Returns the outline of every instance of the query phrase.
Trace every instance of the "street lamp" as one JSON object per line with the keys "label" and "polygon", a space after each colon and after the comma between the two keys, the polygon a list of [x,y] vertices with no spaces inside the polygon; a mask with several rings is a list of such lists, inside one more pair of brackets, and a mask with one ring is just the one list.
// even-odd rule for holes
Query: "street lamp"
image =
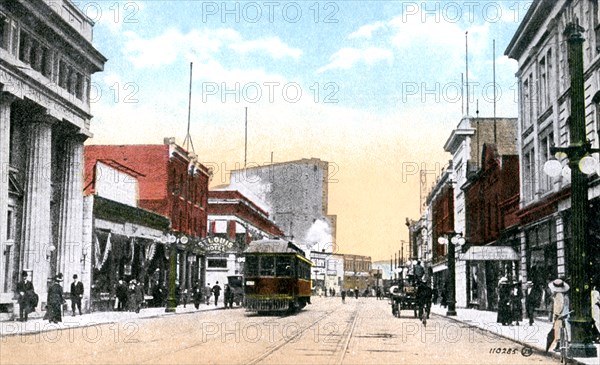
{"label": "street lamp", "polygon": [[446,315],[451,316],[456,316],[457,314],[456,310],[455,289],[455,246],[461,246],[465,244],[465,240],[461,233],[451,232],[441,236],[438,239],[438,243],[442,245],[448,245],[448,252],[447,256],[448,260],[448,289],[448,297],[447,301],[448,307]]}
{"label": "street lamp", "polygon": [[[583,29],[576,20],[567,25],[563,34],[567,37],[569,70],[571,77],[571,99],[572,113],[569,119],[570,145],[563,148],[551,147],[550,154],[563,153],[569,160],[571,184],[571,223],[572,241],[569,258],[568,267],[571,279],[572,289],[570,295],[573,313],[569,320],[571,324],[571,339],[568,351],[569,357],[597,357],[597,351],[593,343],[593,321],[591,316],[590,297],[590,281],[587,273],[591,270],[587,242],[588,173],[594,173],[595,161],[589,154],[600,152],[600,150],[591,148],[591,144],[586,138],[583,64]],[[557,176],[562,171],[565,177],[567,171],[557,160],[549,160],[544,167],[544,171],[551,176]]]}
{"label": "street lamp", "polygon": [[171,252],[170,253],[169,284],[169,293],[167,301],[167,305],[164,312],[175,312],[177,305],[176,290],[177,268],[177,243],[187,244],[188,240],[187,236],[183,235],[179,237],[169,234],[167,238],[165,243],[169,244]]}

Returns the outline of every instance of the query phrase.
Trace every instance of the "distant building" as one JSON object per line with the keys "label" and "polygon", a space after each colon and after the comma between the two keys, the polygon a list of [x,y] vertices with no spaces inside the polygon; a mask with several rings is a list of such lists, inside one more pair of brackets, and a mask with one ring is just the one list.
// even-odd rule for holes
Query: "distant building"
{"label": "distant building", "polygon": [[348,254],[343,254],[344,262],[344,286],[345,290],[358,288],[361,293],[371,284],[371,272],[372,268],[371,263],[371,257],[367,256]]}
{"label": "distant building", "polygon": [[251,240],[268,239],[284,236],[283,231],[269,218],[269,214],[239,192],[234,190],[220,190],[218,191],[209,191],[208,206],[208,239],[215,237],[227,240],[231,243],[232,248],[223,252],[212,252],[207,254],[206,277],[204,282],[213,284],[217,281],[225,284],[229,275],[243,274],[243,260],[240,254]]}
{"label": "distant building", "polygon": [[321,292],[325,293],[327,290],[327,295],[329,295],[328,291],[333,288],[338,296],[343,287],[345,273],[344,270],[344,255],[319,251],[310,251],[310,258],[314,265],[312,269],[312,273],[313,287],[317,294]]}
{"label": "distant building", "polygon": [[335,251],[336,223],[336,216],[328,213],[328,185],[334,171],[329,169],[329,163],[315,158],[271,164],[263,166],[255,166],[240,170],[231,171],[230,184],[226,189],[235,189],[246,195],[251,199],[260,198],[272,218],[288,237],[307,249]]}
{"label": "distant building", "polygon": [[0,260],[0,320],[10,318],[19,306],[13,298],[15,286],[23,270],[28,273],[40,298],[36,311],[39,315],[45,310],[48,280],[59,272],[69,279],[72,273],[79,273],[83,251],[82,241],[83,187],[82,170],[84,141],[91,136],[90,91],[92,74],[103,70],[106,59],[92,44],[93,22],[70,1],[14,0],[0,2],[0,176]]}

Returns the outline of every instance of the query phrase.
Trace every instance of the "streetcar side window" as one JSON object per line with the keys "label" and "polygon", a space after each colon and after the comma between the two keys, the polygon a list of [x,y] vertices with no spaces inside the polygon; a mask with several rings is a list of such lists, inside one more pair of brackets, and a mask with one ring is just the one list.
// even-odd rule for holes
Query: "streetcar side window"
{"label": "streetcar side window", "polygon": [[276,276],[281,277],[286,277],[293,276],[294,272],[293,267],[293,262],[292,257],[286,256],[278,256],[276,260]]}
{"label": "streetcar side window", "polygon": [[275,257],[273,256],[261,256],[260,261],[260,275],[263,276],[275,276]]}
{"label": "streetcar side window", "polygon": [[256,256],[246,256],[245,263],[245,267],[246,275],[249,276],[254,276],[258,275],[259,269],[259,258]]}

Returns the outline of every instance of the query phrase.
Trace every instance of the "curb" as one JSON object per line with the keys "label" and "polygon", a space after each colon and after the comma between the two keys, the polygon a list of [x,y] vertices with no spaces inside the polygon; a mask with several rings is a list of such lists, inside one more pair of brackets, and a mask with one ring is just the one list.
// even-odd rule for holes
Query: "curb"
{"label": "curb", "polygon": [[[554,358],[560,360],[560,354],[550,351],[546,352],[545,349],[537,347],[520,340],[501,334],[492,331],[488,329],[483,328],[476,325],[454,317],[431,312],[430,314],[440,317],[449,319],[453,321],[461,323],[470,327],[475,328],[481,330],[505,339],[519,344],[525,347],[532,348],[533,352],[543,356],[548,357]],[[569,359],[572,363],[582,365],[586,365],[585,363],[581,362],[574,358]]]}
{"label": "curb", "polygon": [[[101,325],[108,325],[127,321],[132,319],[137,320],[142,320],[153,319],[178,315],[184,315],[195,314],[220,310],[224,310],[227,308],[221,306],[202,310],[179,312],[181,313],[173,312],[166,312],[140,317],[129,317],[120,319],[116,319],[100,322],[81,324],[70,326],[47,328],[40,328],[39,330],[35,329],[31,331],[10,333],[1,333],[0,338],[7,338],[17,336],[26,336],[55,331],[59,331],[77,328],[86,328]],[[23,323],[16,321],[3,321],[0,323]],[[244,309],[241,306],[231,309]]]}

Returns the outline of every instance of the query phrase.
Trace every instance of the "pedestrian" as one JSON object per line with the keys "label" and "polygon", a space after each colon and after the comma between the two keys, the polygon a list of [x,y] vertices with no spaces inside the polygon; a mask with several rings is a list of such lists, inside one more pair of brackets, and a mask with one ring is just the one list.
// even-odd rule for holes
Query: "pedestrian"
{"label": "pedestrian", "polygon": [[222,289],[220,286],[218,280],[215,285],[214,285],[212,289],[212,293],[214,294],[215,299],[214,304],[215,302],[215,306],[217,306],[219,296]]}
{"label": "pedestrian", "polygon": [[517,327],[523,319],[522,310],[522,286],[520,281],[514,284],[514,286],[511,290],[511,297],[510,295],[511,303],[511,311],[512,315],[511,322],[515,320]]}
{"label": "pedestrian", "polygon": [[[593,286],[593,288],[591,292],[591,296],[592,318],[593,318],[596,328],[596,333],[600,332],[600,293],[598,290],[597,286]],[[598,338],[597,341],[600,341],[600,338]]]}
{"label": "pedestrian", "polygon": [[137,296],[136,289],[136,280],[134,279],[129,282],[129,284],[127,290],[127,311],[133,312],[137,312],[138,310]]}
{"label": "pedestrian", "polygon": [[342,303],[344,303],[345,305],[346,292],[347,291],[343,290],[341,292]]}
{"label": "pedestrian", "polygon": [[76,308],[78,309],[79,315],[82,315],[81,310],[81,302],[84,292],[84,286],[82,282],[78,280],[78,275],[74,273],[73,278],[74,281],[71,284],[70,293],[72,313],[72,317],[76,315]]}
{"label": "pedestrian", "polygon": [[447,294],[448,288],[446,283],[441,290],[440,297],[440,305],[444,308],[448,307],[447,306]]}
{"label": "pedestrian", "polygon": [[539,292],[534,286],[532,281],[526,281],[525,303],[527,316],[529,320],[529,324],[531,327],[534,323],[535,314],[535,310],[539,304],[540,300]]}
{"label": "pedestrian", "polygon": [[498,283],[498,307],[497,322],[505,326],[511,324],[512,320],[511,305],[511,290],[510,286],[506,277],[502,277]]}
{"label": "pedestrian", "polygon": [[123,278],[120,278],[117,284],[115,289],[116,293],[117,303],[116,307],[117,311],[122,311],[127,308],[126,305],[128,293],[127,294],[128,290],[127,284],[124,282]]}
{"label": "pedestrian", "polygon": [[209,282],[205,288],[204,287],[205,294],[204,292],[206,303],[206,305],[209,305],[211,296],[212,294],[212,289],[210,285],[210,283]]}
{"label": "pedestrian", "polygon": [[423,277],[425,273],[425,271],[420,261],[417,261],[417,263],[414,268],[413,270],[414,276],[414,283],[415,285],[421,282]]}
{"label": "pedestrian", "polygon": [[34,311],[34,309],[37,305],[37,294],[35,293],[33,284],[30,279],[27,271],[21,272],[22,280],[17,283],[16,290],[18,295],[19,311],[19,320],[24,322],[28,320],[28,314]]}
{"label": "pedestrian", "polygon": [[188,301],[188,290],[186,287],[182,292],[182,295],[183,305],[185,309]]}
{"label": "pedestrian", "polygon": [[49,287],[47,295],[47,302],[48,320],[52,323],[57,323],[62,321],[62,307],[65,302],[63,296],[63,286],[62,288],[63,276],[61,272],[55,276],[53,284]]}
{"label": "pedestrian", "polygon": [[421,281],[418,285],[415,297],[418,310],[418,317],[423,321],[424,318],[428,319],[430,314],[432,294],[432,290],[425,282]]}
{"label": "pedestrian", "polygon": [[152,297],[153,295],[152,302],[152,306],[155,307],[160,307],[162,306],[163,296],[163,292],[162,287],[158,281],[156,281],[152,289]]}
{"label": "pedestrian", "polygon": [[[562,326],[562,321],[558,318],[565,314],[569,313],[569,299],[567,293],[570,288],[568,284],[561,279],[556,279],[548,284],[548,287],[552,293],[553,299],[553,308],[552,313],[553,317],[554,339],[553,343],[556,343],[555,347],[552,351],[558,352],[559,350],[560,330]],[[568,322],[565,318],[565,321],[568,327]],[[547,347],[550,348],[552,343]]]}
{"label": "pedestrian", "polygon": [[199,281],[196,281],[196,282],[192,290],[192,298],[195,308],[198,309],[200,304],[203,300],[203,289],[201,286]]}
{"label": "pedestrian", "polygon": [[224,296],[224,303],[226,310],[229,306],[229,308],[233,308],[233,292],[229,284],[227,284],[225,285]]}
{"label": "pedestrian", "polygon": [[135,283],[135,287],[134,292],[135,290],[136,306],[136,313],[139,313],[143,304],[145,301],[144,293],[144,289],[142,283],[136,280]]}
{"label": "pedestrian", "polygon": [[355,299],[358,299],[359,297],[359,292],[358,287],[355,287],[354,291]]}

